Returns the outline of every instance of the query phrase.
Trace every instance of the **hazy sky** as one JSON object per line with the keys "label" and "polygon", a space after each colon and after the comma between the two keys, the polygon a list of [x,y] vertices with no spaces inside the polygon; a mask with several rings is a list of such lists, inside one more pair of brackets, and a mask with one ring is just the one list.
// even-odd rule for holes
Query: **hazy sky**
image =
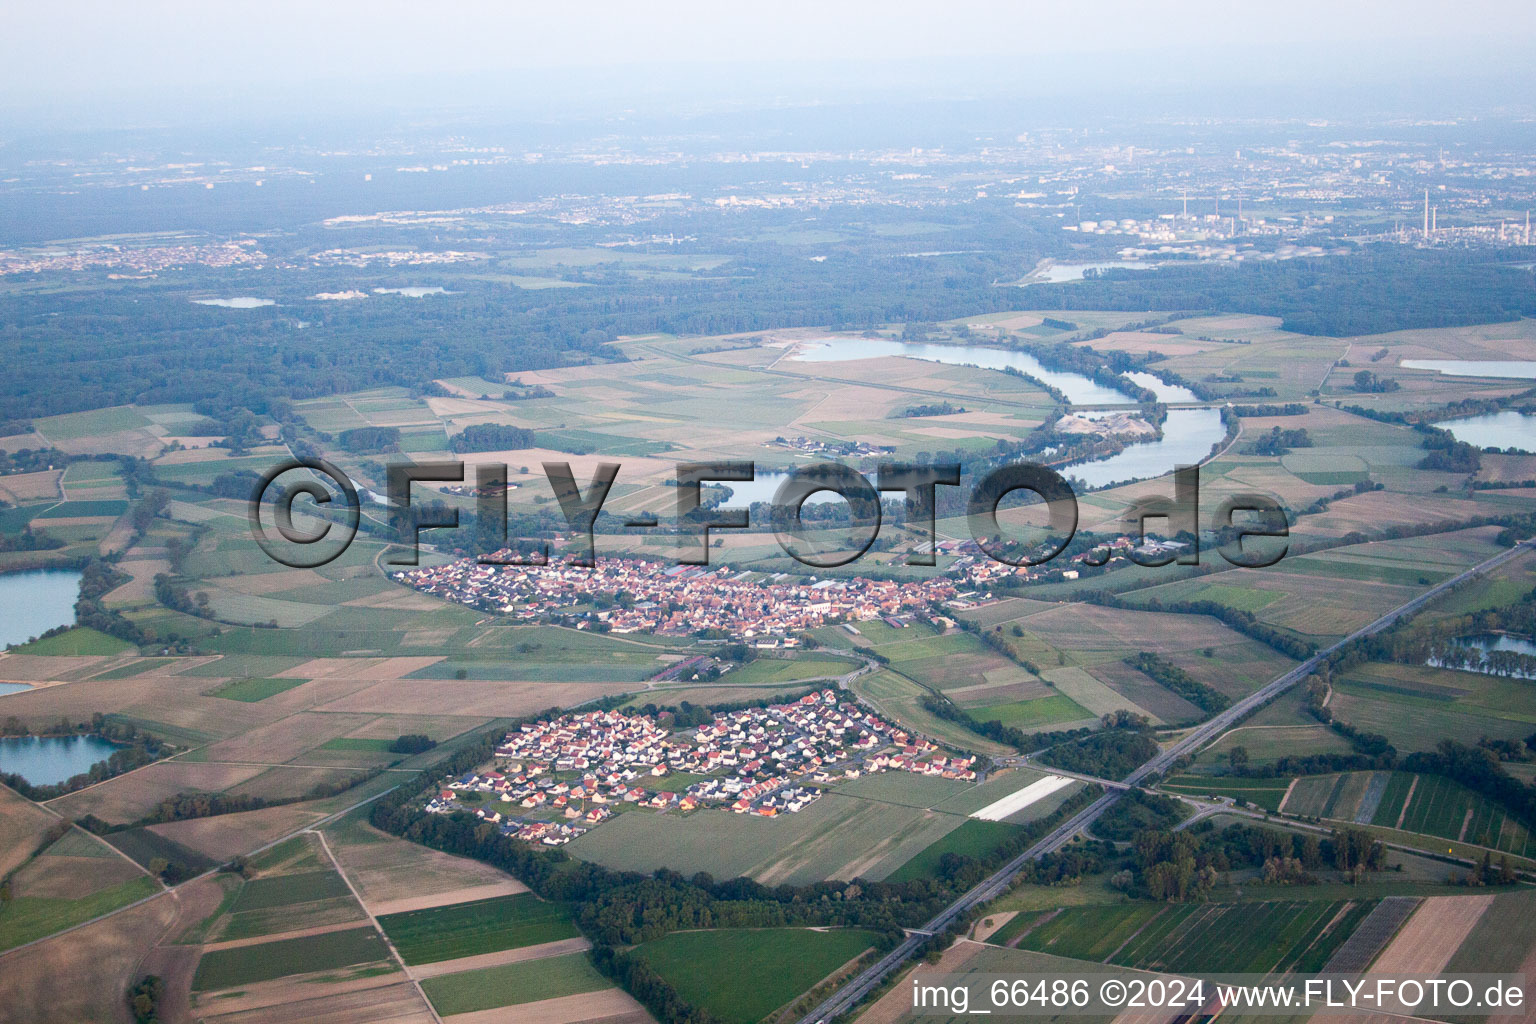
{"label": "hazy sky", "polygon": [[129,101],[188,103],[215,98],[257,103],[264,97],[285,103],[308,94],[327,99],[365,88],[385,91],[500,77],[538,84],[541,69],[593,69],[582,74],[547,74],[553,89],[646,87],[635,65],[657,66],[728,84],[752,80],[764,91],[796,83],[731,70],[742,62],[807,62],[830,82],[838,70],[856,87],[861,62],[943,61],[949,69],[931,83],[908,81],[913,89],[950,85],[967,88],[1035,79],[1075,88],[1115,81],[1153,85],[1164,79],[1222,87],[1234,76],[1277,83],[1334,74],[1525,74],[1536,33],[1536,5],[1526,0],[1361,0],[1130,2],[980,2],[976,0],[779,0],[748,4],[710,0],[598,2],[403,3],[386,0],[292,1],[14,0],[0,8],[0,109],[109,106]]}

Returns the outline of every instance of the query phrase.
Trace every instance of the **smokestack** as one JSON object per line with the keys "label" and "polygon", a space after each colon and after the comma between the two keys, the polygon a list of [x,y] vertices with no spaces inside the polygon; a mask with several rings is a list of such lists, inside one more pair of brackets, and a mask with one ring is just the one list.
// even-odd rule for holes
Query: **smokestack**
{"label": "smokestack", "polygon": [[1429,198],[1429,191],[1425,188],[1424,195],[1423,230],[1423,235],[1426,239],[1429,237],[1430,225]]}
{"label": "smokestack", "polygon": [[1438,206],[1432,207],[1431,216],[1431,233],[1437,233],[1438,229],[1437,224]]}

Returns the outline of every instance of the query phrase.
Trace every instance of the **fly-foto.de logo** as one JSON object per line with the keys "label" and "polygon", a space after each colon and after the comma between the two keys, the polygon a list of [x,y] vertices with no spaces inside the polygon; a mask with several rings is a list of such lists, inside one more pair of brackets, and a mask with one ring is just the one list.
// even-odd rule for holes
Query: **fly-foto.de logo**
{"label": "fly-foto.de logo", "polygon": [[[767,526],[785,554],[810,567],[824,570],[850,564],[872,549],[892,512],[900,516],[907,565],[935,566],[939,519],[964,518],[966,533],[985,556],[1008,565],[1037,567],[1068,551],[1079,529],[1079,504],[1069,482],[1051,467],[1029,462],[1011,463],[966,475],[959,464],[880,463],[872,475],[833,461],[800,466],[787,473],[770,501],[734,508],[718,486],[753,482],[757,466],[748,460],[677,464],[675,514],[669,522],[650,514],[616,516],[604,508],[623,469],[618,462],[600,462],[585,485],[578,482],[569,462],[545,462],[541,466],[562,518],[566,558],[574,565],[595,565],[599,525],[631,531],[665,531],[675,537],[677,565],[709,565],[711,532]],[[1199,564],[1202,533],[1219,538],[1218,553],[1232,565],[1255,569],[1277,563],[1288,551],[1288,521],[1283,507],[1269,495],[1249,493],[1226,494],[1207,518],[1201,516],[1199,466],[1179,466],[1172,475],[1172,494],[1137,498],[1118,518],[1134,542],[1126,556],[1144,566]],[[272,559],[293,567],[316,568],[342,555],[362,527],[360,491],[340,468],[321,459],[292,459],[276,465],[260,478],[247,509],[253,538]],[[413,503],[420,485],[466,483],[465,462],[394,463],[387,467],[386,521],[379,536],[397,545],[383,560],[394,567],[418,565],[422,530],[463,531],[459,508]],[[545,564],[551,537],[512,537],[508,511],[509,468],[503,463],[473,465],[473,538],[482,565]],[[807,501],[829,491],[845,512],[807,516]],[[1112,553],[1107,544],[1077,554],[1084,566],[1104,566]],[[1178,544],[1147,545],[1152,532],[1187,539]]]}

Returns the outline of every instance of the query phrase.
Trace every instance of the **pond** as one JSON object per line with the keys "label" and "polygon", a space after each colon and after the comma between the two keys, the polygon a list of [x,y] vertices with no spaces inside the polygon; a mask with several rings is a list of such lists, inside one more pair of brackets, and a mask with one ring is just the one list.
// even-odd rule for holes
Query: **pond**
{"label": "pond", "polygon": [[65,737],[0,737],[0,773],[18,774],[29,783],[37,786],[57,784],[88,770],[92,765],[106,760],[119,746],[99,736],[69,736]]}
{"label": "pond", "polygon": [[433,295],[442,295],[455,294],[440,286],[407,286],[391,288],[379,287],[372,290],[377,294],[391,294],[409,297],[423,297]]}
{"label": "pond", "polygon": [[1536,379],[1536,361],[1498,361],[1405,359],[1400,362],[1401,368],[1434,370],[1448,376],[1504,378],[1515,379]]}
{"label": "pond", "polygon": [[245,297],[217,298],[193,300],[194,304],[236,309],[250,309],[276,305],[275,300],[256,297],[243,296]]}
{"label": "pond", "polygon": [[1083,280],[1087,271],[1116,269],[1135,270],[1152,270],[1157,268],[1153,264],[1122,261],[1108,261],[1085,263],[1055,263],[1044,270],[1029,284],[1052,283],[1060,283]]}
{"label": "pond", "polygon": [[1476,416],[1438,422],[1434,426],[1447,430],[1458,440],[1482,448],[1514,448],[1528,452],[1536,452],[1536,416],[1508,410]]}
{"label": "pond", "polygon": [[28,684],[24,683],[4,682],[0,682],[0,697],[11,693],[27,691],[33,688]]}
{"label": "pond", "polygon": [[1536,679],[1536,672],[1524,671],[1510,662],[1509,655],[1536,656],[1536,644],[1527,638],[1505,634],[1478,634],[1455,638],[1450,644],[1464,651],[1475,660],[1451,663],[1449,658],[1432,657],[1426,660],[1427,665],[1498,675],[1511,678]]}
{"label": "pond", "polygon": [[1212,447],[1225,436],[1226,429],[1219,409],[1175,409],[1168,412],[1161,439],[1131,445],[1110,458],[1073,464],[1059,470],[1063,476],[1084,486],[1096,488],[1131,480],[1160,476],[1172,472],[1177,465],[1195,465],[1205,459]]}
{"label": "pond", "polygon": [[0,649],[11,644],[20,644],[58,626],[74,624],[75,620],[74,604],[78,598],[81,573],[68,570],[33,570],[0,575]]}
{"label": "pond", "polygon": [[1030,354],[981,345],[909,343],[880,339],[839,337],[822,339],[800,346],[789,358],[799,362],[841,362],[896,356],[955,365],[970,365],[997,370],[1012,368],[1036,378],[1063,392],[1071,403],[1086,405],[1119,405],[1136,404],[1133,398],[1117,390],[1106,387],[1083,375],[1048,369]]}

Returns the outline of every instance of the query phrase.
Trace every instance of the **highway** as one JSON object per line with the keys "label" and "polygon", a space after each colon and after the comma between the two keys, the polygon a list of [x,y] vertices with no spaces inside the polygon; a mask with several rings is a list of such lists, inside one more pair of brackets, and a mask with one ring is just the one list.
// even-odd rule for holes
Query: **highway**
{"label": "highway", "polygon": [[[1124,789],[1110,789],[1092,803],[959,898],[870,967],[861,972],[801,1019],[801,1024],[822,1024],[853,1007],[916,953],[931,935],[939,932],[969,910],[1002,894],[1025,864],[1061,848],[1118,801]],[[1194,729],[1121,780],[1125,786],[1136,786],[1151,775],[1162,773],[1177,760],[1196,752],[1256,709],[1313,673],[1330,655],[1347,644],[1387,628],[1459,584],[1510,561],[1536,546],[1536,540],[1524,541],[1435,586],[1316,654]]]}

